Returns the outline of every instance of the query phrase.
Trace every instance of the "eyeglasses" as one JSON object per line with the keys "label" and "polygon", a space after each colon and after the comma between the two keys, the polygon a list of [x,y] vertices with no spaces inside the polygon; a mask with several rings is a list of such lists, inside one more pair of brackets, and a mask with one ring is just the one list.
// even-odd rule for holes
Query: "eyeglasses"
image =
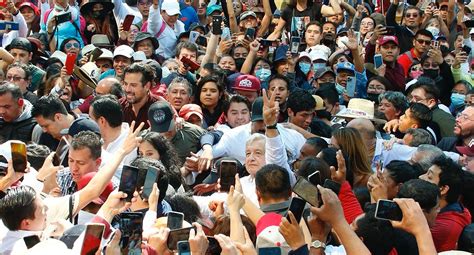
{"label": "eyeglasses", "polygon": [[416,39],[417,42],[421,44],[430,45],[431,43],[431,41],[429,40]]}
{"label": "eyeglasses", "polygon": [[12,80],[16,82],[26,78],[22,77],[16,76],[6,76],[6,79],[10,81],[12,81]]}
{"label": "eyeglasses", "polygon": [[361,24],[359,25],[364,26],[372,26],[375,24],[372,22],[361,22]]}
{"label": "eyeglasses", "polygon": [[465,114],[461,112],[457,114],[456,118],[457,118],[461,119],[465,121],[469,120],[470,121],[474,121],[474,119],[469,118],[469,115]]}
{"label": "eyeglasses", "polygon": [[80,47],[79,43],[75,42],[73,43],[67,43],[65,44],[65,48],[68,49],[73,48],[73,47],[77,49]]}
{"label": "eyeglasses", "polygon": [[411,18],[409,17],[413,18],[417,18],[418,16],[418,14],[416,13],[408,13],[404,16],[407,18]]}

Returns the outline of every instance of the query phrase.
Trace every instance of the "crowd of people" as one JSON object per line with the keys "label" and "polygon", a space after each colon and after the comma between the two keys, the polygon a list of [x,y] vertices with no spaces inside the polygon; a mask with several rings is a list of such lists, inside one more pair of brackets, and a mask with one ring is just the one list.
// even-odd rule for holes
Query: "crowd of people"
{"label": "crowd of people", "polygon": [[5,0],[0,5],[0,254],[7,254],[245,254],[451,254],[474,254],[474,190],[474,2],[449,0],[390,1],[318,0],[124,0]]}

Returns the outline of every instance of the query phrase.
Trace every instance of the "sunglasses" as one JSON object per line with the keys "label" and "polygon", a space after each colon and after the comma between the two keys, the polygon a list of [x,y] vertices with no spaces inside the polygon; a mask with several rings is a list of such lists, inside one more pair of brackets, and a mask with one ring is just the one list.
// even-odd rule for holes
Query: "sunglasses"
{"label": "sunglasses", "polygon": [[427,40],[417,39],[416,41],[421,44],[430,45],[431,44],[431,40]]}
{"label": "sunglasses", "polygon": [[74,48],[78,48],[80,47],[79,43],[75,42],[76,43],[66,43],[65,46],[66,49]]}
{"label": "sunglasses", "polygon": [[415,18],[419,17],[418,16],[418,14],[414,13],[407,13],[405,16],[405,17],[410,18],[410,17]]}

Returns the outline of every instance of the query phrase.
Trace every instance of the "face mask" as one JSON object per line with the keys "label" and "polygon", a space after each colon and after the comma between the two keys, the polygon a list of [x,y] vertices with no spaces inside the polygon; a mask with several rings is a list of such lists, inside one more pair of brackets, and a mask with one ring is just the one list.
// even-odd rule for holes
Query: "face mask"
{"label": "face mask", "polygon": [[233,74],[234,72],[234,71],[226,69],[222,70],[224,71],[227,77]]}
{"label": "face mask", "polygon": [[261,68],[255,71],[256,76],[259,80],[263,82],[264,81],[266,81],[271,75],[271,70],[266,68]]}
{"label": "face mask", "polygon": [[313,63],[313,70],[315,71],[319,69],[322,69],[326,67],[326,64],[324,63]]}
{"label": "face mask", "polygon": [[430,78],[435,79],[439,76],[439,70],[437,69],[427,69],[423,70],[423,75]]}
{"label": "face mask", "polygon": [[342,85],[338,84],[336,84],[336,89],[339,95],[343,94],[346,90]]}
{"label": "face mask", "polygon": [[245,63],[245,58],[236,58],[235,61],[236,67],[238,71],[240,71],[242,66],[243,66],[244,61]]}
{"label": "face mask", "polygon": [[96,19],[100,17],[101,17],[102,12],[100,11],[93,11],[91,15],[93,17],[91,18],[96,18]]}
{"label": "face mask", "polygon": [[378,104],[378,100],[379,94],[369,93],[367,93],[367,99],[376,103],[377,104]]}
{"label": "face mask", "polygon": [[323,83],[319,83],[319,87],[322,88],[326,86],[335,86],[335,83],[333,82],[327,82]]}
{"label": "face mask", "polygon": [[465,95],[457,93],[452,93],[451,98],[451,106],[455,108],[455,109],[465,104]]}
{"label": "face mask", "polygon": [[426,30],[427,30],[432,33],[432,34],[434,37],[438,36],[438,35],[440,31],[438,28],[434,27],[427,27]]}
{"label": "face mask", "polygon": [[416,79],[423,74],[423,71],[422,70],[419,70],[415,71],[411,71],[410,73],[413,79]]}
{"label": "face mask", "polygon": [[308,74],[311,68],[311,64],[304,62],[300,62],[299,65],[301,71],[306,75]]}

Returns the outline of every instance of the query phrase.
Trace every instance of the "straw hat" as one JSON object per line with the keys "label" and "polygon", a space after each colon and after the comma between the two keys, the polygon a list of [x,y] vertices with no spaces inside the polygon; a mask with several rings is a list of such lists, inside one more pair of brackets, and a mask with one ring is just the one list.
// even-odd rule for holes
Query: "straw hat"
{"label": "straw hat", "polygon": [[92,62],[88,62],[81,67],[75,66],[73,71],[74,75],[87,85],[89,87],[93,89],[97,86],[97,83],[99,79],[100,73],[100,69]]}
{"label": "straw hat", "polygon": [[336,117],[345,118],[363,118],[368,119],[375,122],[376,123],[381,124],[386,123],[386,120],[375,118],[374,117],[374,102],[371,101],[366,99],[356,98],[354,98],[349,101],[348,107],[340,111],[336,116]]}
{"label": "straw hat", "polygon": [[316,104],[315,109],[316,111],[321,110],[326,110],[325,106],[324,105],[324,101],[320,96],[316,95],[312,95],[315,100]]}

